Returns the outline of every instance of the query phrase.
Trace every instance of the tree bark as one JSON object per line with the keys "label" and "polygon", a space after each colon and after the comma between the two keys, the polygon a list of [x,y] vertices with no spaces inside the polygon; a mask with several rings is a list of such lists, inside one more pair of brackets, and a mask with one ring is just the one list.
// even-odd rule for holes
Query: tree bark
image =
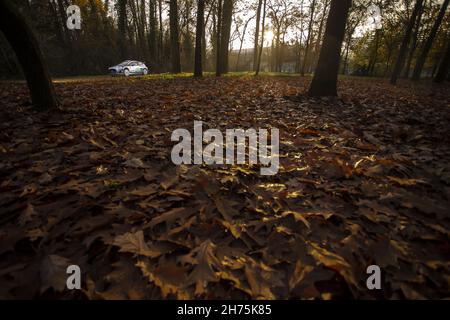
{"label": "tree bark", "polygon": [[203,49],[202,45],[204,26],[204,14],[205,0],[198,0],[197,13],[196,33],[195,56],[194,73],[194,77],[202,77],[203,73],[202,64],[202,53]]}
{"label": "tree bark", "polygon": [[240,59],[243,43],[245,36],[247,28],[249,23],[255,16],[253,16],[247,20],[244,26],[242,36],[240,39],[240,45],[237,56],[236,64],[235,68],[237,72],[238,71]]}
{"label": "tree bark", "polygon": [[368,68],[368,75],[373,76],[374,74],[375,66],[377,61],[379,46],[381,30],[379,29],[378,28],[375,32],[374,43],[374,47],[369,61]]}
{"label": "tree bark", "polygon": [[438,68],[435,79],[434,80],[435,83],[441,83],[447,78],[449,74],[450,64],[450,39],[448,39],[447,44],[447,48],[444,56]]}
{"label": "tree bark", "polygon": [[396,62],[395,66],[390,79],[390,83],[394,85],[396,84],[399,77],[403,68],[407,52],[409,41],[410,43],[411,34],[418,14],[421,9],[423,4],[423,0],[416,0],[414,8],[412,14],[410,18],[404,35]]}
{"label": "tree bark", "polygon": [[[318,56],[318,54],[320,50],[320,46],[322,39],[322,37],[323,27],[326,15],[326,11],[328,10],[329,0],[325,0],[324,8],[323,9],[322,16],[320,21],[317,39],[314,50],[315,54]],[[316,58],[314,59],[314,63],[313,67],[317,65],[318,57]]]}
{"label": "tree bark", "polygon": [[173,73],[181,73],[180,51],[178,23],[178,11],[177,0],[170,0],[169,19],[170,26],[171,60],[171,67]]}
{"label": "tree bark", "polygon": [[158,64],[157,62],[158,58],[158,53],[157,28],[157,21],[156,14],[157,8],[156,10],[157,3],[156,5],[156,0],[150,0],[149,5],[149,39],[150,62],[152,69],[153,70],[157,68]]}
{"label": "tree bark", "polygon": [[261,44],[259,48],[257,63],[255,74],[257,77],[259,74],[260,70],[262,53],[264,45],[264,40],[265,26],[266,8],[266,0],[264,0],[263,3],[263,10],[262,25],[261,40]]}
{"label": "tree bark", "polygon": [[33,32],[26,20],[15,6],[8,0],[0,0],[0,29],[4,34],[14,51],[25,75],[30,92],[33,105],[35,109],[41,111],[50,109],[54,109],[58,107],[58,103],[55,92],[48,69],[39,45]]}
{"label": "tree bark", "polygon": [[316,2],[316,0],[312,0],[310,6],[310,18],[308,28],[308,33],[305,46],[305,52],[301,70],[301,75],[304,76],[305,72],[306,65],[307,63],[310,46],[312,30],[314,20],[314,14]]}
{"label": "tree bark", "polygon": [[337,96],[337,82],[339,67],[341,48],[345,32],[345,28],[348,15],[352,2],[351,0],[332,0],[329,15],[327,21],[323,44],[320,52],[318,64],[308,93],[311,96]]}
{"label": "tree bark", "polygon": [[229,45],[231,29],[232,20],[233,4],[233,0],[224,0],[223,4],[222,15],[222,23],[220,51],[221,51],[220,56],[220,74],[228,73],[228,68],[229,60],[228,62],[229,50]]}
{"label": "tree bark", "polygon": [[220,50],[221,44],[221,40],[222,34],[221,36],[222,26],[222,0],[218,0],[217,9],[217,16],[216,37],[216,76],[221,76],[221,48]]}
{"label": "tree bark", "polygon": [[404,74],[404,78],[409,78],[410,71],[412,62],[414,55],[415,52],[417,48],[418,37],[419,33],[421,20],[423,15],[423,5],[422,7],[415,22],[414,32],[412,36],[412,42],[410,47],[406,64]]}
{"label": "tree bark", "polygon": [[259,37],[260,19],[262,3],[263,2],[262,0],[258,0],[258,5],[256,15],[256,25],[254,38],[254,42],[253,61],[253,71],[256,71],[258,55],[258,45]]}
{"label": "tree bark", "polygon": [[118,3],[118,19],[119,41],[120,55],[122,60],[126,60],[128,55],[127,50],[126,32],[127,30],[127,1],[125,0],[119,0]]}
{"label": "tree bark", "polygon": [[160,65],[162,64],[163,60],[163,49],[164,45],[163,40],[164,29],[163,28],[162,9],[162,0],[158,0],[158,6],[159,26],[159,33],[158,60]]}
{"label": "tree bark", "polygon": [[440,10],[438,16],[435,21],[428,37],[423,47],[420,55],[416,63],[412,76],[412,80],[419,80],[428,54],[431,48],[440,26],[444,16],[445,16],[446,10],[449,4],[450,0],[445,0],[442,5]]}

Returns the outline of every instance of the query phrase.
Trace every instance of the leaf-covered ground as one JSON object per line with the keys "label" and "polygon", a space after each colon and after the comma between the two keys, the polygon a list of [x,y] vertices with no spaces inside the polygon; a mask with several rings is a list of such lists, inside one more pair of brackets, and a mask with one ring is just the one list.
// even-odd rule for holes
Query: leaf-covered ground
{"label": "leaf-covered ground", "polygon": [[[63,106],[61,112],[39,113],[32,112],[25,84],[0,84],[0,137],[0,298],[82,298],[97,299],[210,298],[319,299],[348,298],[448,298],[450,294],[450,215],[450,134],[449,85],[434,87],[429,84],[391,86],[380,80],[345,79],[340,82],[340,97],[336,99],[311,99],[297,94],[305,92],[310,80],[293,77],[230,77],[229,78],[122,79],[57,83],[56,88]],[[175,166],[170,162],[171,132],[177,128],[193,129],[193,120],[203,120],[205,128],[280,128],[281,169],[275,177],[262,177],[257,166]],[[66,290],[66,267],[70,264],[80,265],[83,276],[82,291]],[[380,265],[383,274],[382,290],[369,291],[366,287],[366,267],[373,264]]]}

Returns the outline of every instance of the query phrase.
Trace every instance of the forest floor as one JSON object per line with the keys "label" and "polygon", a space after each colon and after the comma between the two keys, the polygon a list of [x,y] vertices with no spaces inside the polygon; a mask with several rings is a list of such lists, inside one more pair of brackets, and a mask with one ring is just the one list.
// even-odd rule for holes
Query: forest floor
{"label": "forest floor", "polygon": [[[322,299],[345,298],[442,298],[450,296],[450,105],[449,85],[413,84],[404,82],[394,88],[383,80],[341,79],[338,99],[313,99],[302,95],[309,85],[310,78],[242,76],[195,80],[191,78],[108,79],[55,83],[56,90],[62,104],[62,111],[38,113],[31,110],[27,88],[24,84],[0,83],[0,298],[78,298],[101,299],[205,298]],[[170,160],[172,130],[180,127],[192,131],[194,120],[202,120],[205,128],[278,128],[280,132],[280,170],[276,176],[261,176],[257,166],[174,166]],[[82,290],[66,290],[66,269],[69,264],[79,265],[83,274]],[[382,290],[368,290],[366,268],[373,264],[381,266]]]}

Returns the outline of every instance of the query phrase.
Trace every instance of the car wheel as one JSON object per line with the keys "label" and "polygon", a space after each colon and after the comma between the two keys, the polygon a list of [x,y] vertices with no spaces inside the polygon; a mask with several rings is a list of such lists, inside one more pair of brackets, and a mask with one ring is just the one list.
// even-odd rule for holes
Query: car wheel
{"label": "car wheel", "polygon": [[143,71],[143,75],[147,75],[148,73],[148,69],[144,68]]}
{"label": "car wheel", "polygon": [[125,69],[124,72],[124,74],[127,78],[130,74],[130,73],[129,69]]}

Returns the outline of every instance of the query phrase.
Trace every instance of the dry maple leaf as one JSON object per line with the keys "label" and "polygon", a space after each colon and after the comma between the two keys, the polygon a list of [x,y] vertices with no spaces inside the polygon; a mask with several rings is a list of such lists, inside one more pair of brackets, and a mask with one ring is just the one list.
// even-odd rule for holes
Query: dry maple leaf
{"label": "dry maple leaf", "polygon": [[193,269],[186,280],[186,287],[195,284],[195,294],[200,295],[204,294],[209,282],[216,282],[220,280],[216,272],[220,270],[222,266],[220,262],[215,255],[216,245],[208,239],[200,244],[199,246],[194,249],[186,256],[181,257],[179,261],[187,262],[194,265]]}
{"label": "dry maple leaf", "polygon": [[139,261],[135,264],[141,271],[144,276],[151,282],[161,289],[161,293],[163,298],[167,298],[171,294],[175,295],[177,299],[182,300],[189,299],[190,297],[187,291],[182,288],[185,278],[186,271],[183,267],[177,266],[173,264],[163,264],[156,268],[152,268],[148,262],[144,261]]}
{"label": "dry maple leaf", "polygon": [[414,179],[400,178],[392,176],[387,176],[388,179],[396,183],[401,186],[411,186],[419,184],[426,184],[427,182],[421,179]]}
{"label": "dry maple leaf", "polygon": [[116,246],[120,248],[119,252],[125,252],[132,253],[147,257],[154,258],[159,257],[162,253],[156,249],[150,246],[145,242],[143,232],[142,230],[141,230],[134,233],[130,232],[126,233],[122,235],[116,236],[113,243]]}
{"label": "dry maple leaf", "polygon": [[132,159],[128,159],[124,164],[125,166],[133,168],[148,168],[148,166],[144,164],[144,163],[141,159],[137,158],[130,158]]}
{"label": "dry maple leaf", "polygon": [[193,212],[193,210],[189,210],[183,207],[181,208],[175,208],[171,210],[165,212],[152,219],[146,226],[147,227],[153,227],[161,223],[165,222],[167,227],[169,230],[172,224],[173,224],[175,220],[182,219],[187,219]]}
{"label": "dry maple leaf", "polygon": [[262,299],[266,300],[275,299],[275,297],[270,288],[276,284],[274,277],[271,277],[271,274],[275,271],[262,263],[258,263],[252,259],[249,259],[248,263],[245,266],[245,273],[246,277],[251,289],[252,294],[252,298],[257,299]]}
{"label": "dry maple leaf", "polygon": [[41,280],[41,285],[40,289],[41,293],[45,291],[49,288],[52,288],[56,291],[63,291],[66,287],[67,274],[66,273],[67,267],[71,264],[69,259],[62,257],[58,255],[48,255],[43,258],[40,267],[39,271]]}
{"label": "dry maple leaf", "polygon": [[353,274],[352,269],[349,263],[345,259],[338,255],[323,248],[316,244],[311,242],[307,242],[309,245],[308,251],[310,255],[314,257],[318,264],[322,264],[326,267],[331,269],[339,273],[348,283],[353,285],[357,288],[358,284]]}
{"label": "dry maple leaf", "polygon": [[288,210],[283,212],[282,215],[284,217],[291,215],[293,216],[296,221],[301,221],[308,229],[310,228],[310,224],[303,215],[303,214],[300,213],[295,211]]}

